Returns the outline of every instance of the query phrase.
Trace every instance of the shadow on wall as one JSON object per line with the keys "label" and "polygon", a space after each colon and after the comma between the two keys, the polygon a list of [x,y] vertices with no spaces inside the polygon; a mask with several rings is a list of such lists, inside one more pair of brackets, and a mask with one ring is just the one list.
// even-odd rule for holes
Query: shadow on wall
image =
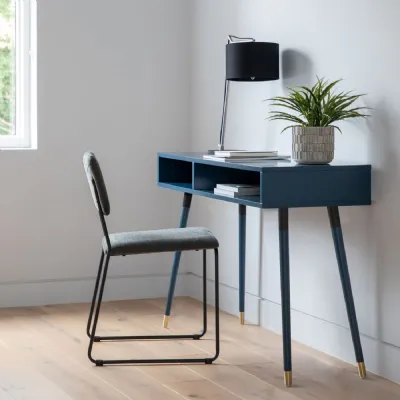
{"label": "shadow on wall", "polygon": [[[294,87],[300,85],[309,85],[312,80],[312,76],[313,64],[309,56],[299,51],[292,49],[284,49],[281,54],[281,80],[273,83],[273,86],[268,86],[268,93],[265,98],[273,97],[269,94],[274,92],[274,95],[280,95],[287,92],[287,87]],[[290,134],[286,135],[287,138],[279,139],[275,136],[275,139],[269,137],[269,132],[281,132],[284,126],[282,121],[269,121],[268,123],[264,146],[266,148],[277,148],[279,140],[287,149],[291,147]],[[270,110],[268,103],[266,110],[267,114]]]}
{"label": "shadow on wall", "polygon": [[[400,184],[398,176],[400,168],[400,160],[397,150],[399,128],[396,123],[396,111],[390,105],[383,101],[375,105],[370,105],[373,109],[372,113],[373,117],[368,121],[367,125],[369,132],[369,159],[373,167],[372,177],[373,187],[373,204],[370,215],[370,231],[369,246],[373,251],[374,257],[373,261],[376,275],[376,307],[375,311],[376,319],[376,337],[380,340],[400,347],[399,332],[388,331],[388,321],[396,317],[390,314],[392,307],[388,307],[396,295],[396,288],[400,282],[400,271],[398,267],[398,261],[400,257],[399,239],[400,235],[400,215],[398,209],[400,194]],[[379,351],[376,355],[377,366],[383,371],[389,363]]]}
{"label": "shadow on wall", "polygon": [[284,87],[292,87],[300,85],[310,85],[314,78],[312,75],[313,65],[312,61],[308,55],[299,51],[292,49],[285,49],[282,53],[282,83]]}

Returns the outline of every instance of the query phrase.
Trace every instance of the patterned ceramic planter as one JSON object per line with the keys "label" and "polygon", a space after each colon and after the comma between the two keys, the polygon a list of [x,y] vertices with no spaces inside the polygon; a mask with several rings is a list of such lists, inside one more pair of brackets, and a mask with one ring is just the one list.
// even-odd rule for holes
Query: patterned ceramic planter
{"label": "patterned ceramic planter", "polygon": [[299,164],[328,164],[334,159],[334,127],[310,127],[294,126],[292,130],[293,141],[292,146],[292,157],[295,162]]}

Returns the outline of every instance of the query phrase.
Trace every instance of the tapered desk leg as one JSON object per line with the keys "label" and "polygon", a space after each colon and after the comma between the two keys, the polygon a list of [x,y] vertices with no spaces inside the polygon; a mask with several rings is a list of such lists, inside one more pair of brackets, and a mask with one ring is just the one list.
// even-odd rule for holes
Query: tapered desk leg
{"label": "tapered desk leg", "polygon": [[358,325],[352,290],[345,249],[340,219],[339,210],[337,206],[333,207],[328,207],[328,212],[337,259],[342,286],[345,300],[351,332],[359,374],[361,378],[366,378],[366,371],[363,354]]}
{"label": "tapered desk leg", "polygon": [[291,327],[290,294],[290,278],[289,255],[289,234],[288,230],[289,224],[288,213],[288,209],[279,209],[279,233],[280,255],[281,292],[282,322],[283,351],[284,367],[284,383],[289,388],[292,384],[292,367],[291,344]]}
{"label": "tapered desk leg", "polygon": [[[165,312],[163,324],[164,328],[168,327],[169,318],[176,284],[181,256],[181,252],[175,252],[174,256],[171,275],[166,307]],[[192,198],[192,194],[186,193],[184,195],[179,227],[184,229],[187,225]]]}
{"label": "tapered desk leg", "polygon": [[245,315],[244,317],[245,307],[245,269],[246,247],[246,206],[242,205],[239,205],[239,311],[240,323],[243,325],[245,321]]}

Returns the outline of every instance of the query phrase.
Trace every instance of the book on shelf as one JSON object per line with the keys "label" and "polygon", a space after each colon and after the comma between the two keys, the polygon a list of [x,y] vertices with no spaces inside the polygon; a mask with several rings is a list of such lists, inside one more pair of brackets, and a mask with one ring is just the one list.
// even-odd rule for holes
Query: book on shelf
{"label": "book on shelf", "polygon": [[275,151],[258,151],[236,150],[238,151],[230,150],[222,150],[220,151],[215,151],[214,154],[215,157],[228,158],[234,158],[238,157],[245,158],[255,158],[266,157],[277,156],[279,152]]}
{"label": "book on shelf", "polygon": [[260,192],[260,187],[256,185],[246,184],[217,184],[216,188],[222,190],[233,193],[243,194],[254,195],[258,195]]}
{"label": "book on shelf", "polygon": [[250,196],[258,196],[259,194],[259,192],[255,193],[241,193],[229,191],[217,188],[214,188],[214,194],[215,194],[228,197],[235,198]]}
{"label": "book on shelf", "polygon": [[273,160],[287,160],[291,158],[291,156],[287,155],[278,155],[266,157],[232,157],[234,158],[226,157],[218,157],[210,155],[203,155],[203,159],[204,159],[212,161],[224,162],[235,163],[258,163]]}

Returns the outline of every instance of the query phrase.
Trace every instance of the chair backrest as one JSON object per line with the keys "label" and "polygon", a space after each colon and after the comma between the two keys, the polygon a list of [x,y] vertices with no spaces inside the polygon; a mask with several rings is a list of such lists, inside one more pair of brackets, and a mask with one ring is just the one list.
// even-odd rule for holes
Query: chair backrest
{"label": "chair backrest", "polygon": [[86,152],[83,157],[83,161],[84,167],[93,199],[95,205],[98,211],[104,216],[110,215],[110,205],[106,187],[100,166],[95,156],[92,152]]}

